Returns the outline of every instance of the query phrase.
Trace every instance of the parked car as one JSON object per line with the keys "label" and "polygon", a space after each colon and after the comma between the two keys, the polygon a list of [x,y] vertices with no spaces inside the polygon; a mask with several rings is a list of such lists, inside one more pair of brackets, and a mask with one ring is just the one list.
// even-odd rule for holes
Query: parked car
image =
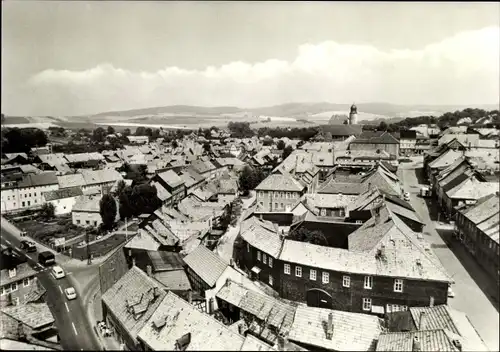
{"label": "parked car", "polygon": [[25,231],[21,231],[20,234],[21,237],[23,237],[27,236],[27,232]]}
{"label": "parked car", "polygon": [[409,192],[405,192],[404,195],[404,200],[406,201],[410,201],[410,194]]}
{"label": "parked car", "polygon": [[59,266],[54,266],[51,272],[55,279],[61,279],[65,277],[65,273],[63,269]]}
{"label": "parked car", "polygon": [[455,297],[455,294],[450,285],[448,288],[448,297],[451,298]]}
{"label": "parked car", "polygon": [[21,250],[22,250],[29,253],[30,252],[37,252],[37,248],[35,243],[31,241],[24,240],[20,242],[20,246]]}
{"label": "parked car", "polygon": [[77,298],[76,290],[72,287],[69,287],[64,290],[66,296],[68,300],[72,300]]}

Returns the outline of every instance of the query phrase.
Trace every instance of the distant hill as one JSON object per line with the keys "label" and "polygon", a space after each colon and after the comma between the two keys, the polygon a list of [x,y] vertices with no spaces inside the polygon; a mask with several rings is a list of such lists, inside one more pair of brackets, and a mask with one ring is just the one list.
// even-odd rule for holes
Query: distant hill
{"label": "distant hill", "polygon": [[[109,116],[124,117],[131,117],[143,115],[150,115],[169,114],[218,116],[226,114],[237,114],[250,113],[254,116],[263,115],[268,116],[291,117],[301,117],[330,112],[348,112],[350,108],[351,104],[342,104],[323,102],[317,103],[291,103],[259,108],[243,108],[227,106],[215,107],[204,107],[183,105],[179,105],[120,111],[105,112],[89,116],[88,117],[93,120],[97,118]],[[498,105],[491,104],[479,105],[400,105],[385,103],[362,103],[357,104],[358,112],[376,115],[387,116],[387,118],[398,117],[412,117],[418,115],[434,115],[451,111],[462,110],[468,107],[489,110],[498,109]]]}

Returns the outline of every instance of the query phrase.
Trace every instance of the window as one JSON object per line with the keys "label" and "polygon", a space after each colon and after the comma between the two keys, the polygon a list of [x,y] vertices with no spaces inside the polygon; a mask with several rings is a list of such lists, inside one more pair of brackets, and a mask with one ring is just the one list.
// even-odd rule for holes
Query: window
{"label": "window", "polygon": [[15,282],[11,284],[11,292],[17,291],[18,287],[17,282]]}
{"label": "window", "polygon": [[394,292],[403,292],[403,280],[401,279],[395,279],[394,284]]}
{"label": "window", "polygon": [[94,226],[97,226],[97,221],[94,221]]}
{"label": "window", "polygon": [[36,198],[37,195],[35,191],[34,195]]}
{"label": "window", "polygon": [[285,192],[281,192],[280,195],[281,198],[285,198]]}
{"label": "window", "polygon": [[90,223],[90,221],[88,220],[86,220],[86,224],[89,225]]}
{"label": "window", "polygon": [[27,303],[28,303],[29,294],[25,294],[24,297],[24,302]]}
{"label": "window", "polygon": [[372,289],[373,283],[373,278],[370,276],[365,276],[364,283],[364,288],[367,289]]}
{"label": "window", "polygon": [[263,254],[263,263],[266,264],[267,264],[267,256],[264,252]]}
{"label": "window", "polygon": [[0,295],[3,296],[8,293],[6,287],[1,287],[1,291]]}
{"label": "window", "polygon": [[273,279],[272,275],[269,275],[269,285],[273,286]]}
{"label": "window", "polygon": [[29,278],[25,278],[23,281],[23,287],[28,287],[30,284],[30,280]]}
{"label": "window", "polygon": [[76,220],[77,224],[80,224],[82,222],[80,220]]}
{"label": "window", "polygon": [[275,198],[279,197],[279,192],[276,192],[275,190],[274,195]]}
{"label": "window", "polygon": [[25,202],[23,201],[22,203],[22,207],[25,207]]}
{"label": "window", "polygon": [[310,272],[310,280],[314,280],[315,281],[317,277],[317,274],[315,269],[311,269]]}
{"label": "window", "polygon": [[15,304],[16,306],[20,304],[20,302],[19,297],[15,297],[17,298],[14,298],[12,302],[14,306]]}
{"label": "window", "polygon": [[290,197],[290,192],[286,192],[286,198],[289,199]]}
{"label": "window", "polygon": [[10,201],[10,196],[8,196],[7,199],[8,200]]}
{"label": "window", "polygon": [[28,206],[30,206],[30,201],[26,202],[28,203]]}
{"label": "window", "polygon": [[259,203],[262,208],[264,204],[262,203],[264,202],[259,202]]}
{"label": "window", "polygon": [[323,207],[320,211],[320,215],[322,216],[326,216],[326,209],[324,208]]}
{"label": "window", "polygon": [[280,207],[283,209],[284,208],[284,204],[282,203],[280,203]]}
{"label": "window", "polygon": [[14,269],[9,269],[9,278],[12,278],[16,276],[16,268],[12,268]]}
{"label": "window", "polygon": [[322,275],[322,283],[326,284],[329,283],[329,273],[327,272],[323,272]]}
{"label": "window", "polygon": [[29,197],[31,197],[31,193],[29,193]]}
{"label": "window", "polygon": [[271,257],[267,258],[269,259],[268,264],[271,269],[273,266],[273,258]]}
{"label": "window", "polygon": [[25,194],[25,198],[27,198],[27,196],[29,195]]}
{"label": "window", "polygon": [[284,273],[290,275],[290,264],[284,264]]}
{"label": "window", "polygon": [[247,249],[247,252],[250,252],[250,247],[248,241],[247,243],[247,247],[246,245]]}
{"label": "window", "polygon": [[348,276],[344,275],[343,278],[343,287],[350,287],[350,276]]}
{"label": "window", "polygon": [[371,298],[363,298],[363,310],[366,311],[371,311],[372,302]]}
{"label": "window", "polygon": [[296,266],[295,269],[295,276],[298,277],[302,277],[302,268],[300,266]]}
{"label": "window", "polygon": [[278,203],[275,203],[275,209],[279,208],[278,207]]}
{"label": "window", "polygon": [[257,260],[260,261],[261,261],[261,252],[259,251],[257,251]]}

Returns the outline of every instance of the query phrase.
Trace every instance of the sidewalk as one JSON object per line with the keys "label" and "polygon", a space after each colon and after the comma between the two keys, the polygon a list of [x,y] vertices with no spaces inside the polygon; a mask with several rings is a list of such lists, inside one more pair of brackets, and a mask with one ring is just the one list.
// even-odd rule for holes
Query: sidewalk
{"label": "sidewalk", "polygon": [[90,322],[101,344],[105,350],[111,351],[115,350],[120,350],[120,345],[113,335],[109,337],[102,336],[97,328],[97,321],[102,321],[103,317],[101,301],[101,292],[97,289],[92,295],[89,302],[87,306],[87,314]]}

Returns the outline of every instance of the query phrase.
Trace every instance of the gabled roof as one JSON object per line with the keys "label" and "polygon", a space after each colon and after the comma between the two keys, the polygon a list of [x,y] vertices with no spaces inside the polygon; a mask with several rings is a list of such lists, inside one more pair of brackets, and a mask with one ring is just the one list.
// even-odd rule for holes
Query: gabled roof
{"label": "gabled roof", "polygon": [[473,178],[469,178],[469,179],[446,192],[447,196],[453,199],[462,199],[477,200],[483,197],[498,191],[498,182],[480,182]]}
{"label": "gabled roof", "polygon": [[463,152],[459,151],[452,150],[450,149],[428,164],[431,169],[435,169],[444,168],[448,166],[453,164],[457,159],[463,155]]}
{"label": "gabled roof", "polygon": [[25,304],[3,307],[1,310],[3,313],[33,329],[38,329],[54,323],[55,320],[47,304],[45,303],[29,303]]}
{"label": "gabled roof", "polygon": [[84,178],[82,174],[78,173],[76,174],[71,174],[60,176],[57,177],[59,185],[59,188],[63,188],[80,187],[86,185],[85,179]]}
{"label": "gabled roof", "polygon": [[52,191],[44,192],[43,195],[46,201],[50,201],[75,197],[83,195],[83,193],[80,187],[71,187],[69,188],[61,189]]}
{"label": "gabled roof", "polygon": [[398,139],[394,137],[391,133],[384,131],[364,131],[351,143],[358,144],[399,144]]}
{"label": "gabled roof", "polygon": [[[498,215],[500,206],[499,202],[499,198],[498,194],[491,194],[480,201],[474,206],[466,210],[462,215],[478,226],[489,219],[493,217],[493,218]],[[497,243],[499,238],[496,238]]]}
{"label": "gabled roof", "polygon": [[275,229],[272,223],[268,221],[263,221],[254,216],[242,222],[241,227],[241,237],[252,246],[277,259],[283,244],[277,229]]}
{"label": "gabled roof", "polygon": [[102,197],[100,196],[90,196],[82,195],[76,199],[76,201],[72,208],[73,213],[74,212],[90,212],[99,213],[100,211],[100,201]]}
{"label": "gabled roof", "polygon": [[135,340],[139,332],[156,310],[166,295],[166,293],[161,285],[137,267],[134,266],[124,275],[109,289],[102,295],[102,301],[127,333]]}
{"label": "gabled roof", "polygon": [[[289,336],[290,340],[327,350],[340,351],[374,351],[377,343],[378,337],[383,330],[379,318],[372,315],[355,313],[305,306],[298,306]],[[330,340],[326,336],[329,313],[333,318],[333,335]]]}
{"label": "gabled roof", "polygon": [[16,265],[16,275],[12,279],[9,275],[9,269],[2,269],[0,272],[0,283],[3,287],[3,285],[7,285],[14,282],[19,282],[26,278],[34,276],[38,273],[32,269],[30,265],[26,262]]}
{"label": "gabled roof", "polygon": [[256,187],[255,190],[260,191],[291,191],[300,192],[304,190],[305,186],[298,181],[289,174],[284,172],[280,174],[271,174]]}
{"label": "gabled roof", "polygon": [[35,187],[45,186],[52,185],[58,185],[58,180],[55,172],[43,172],[45,173],[33,174],[29,174],[23,175],[23,179],[18,183],[18,188]]}
{"label": "gabled roof", "polygon": [[168,185],[169,187],[174,188],[179,186],[183,184],[184,180],[179,177],[173,170],[169,170],[158,174],[157,177],[158,177]]}
{"label": "gabled roof", "polygon": [[189,344],[187,345],[186,350],[218,350],[239,351],[244,341],[244,337],[233,331],[217,320],[208,315],[201,312],[193,306],[170,291],[161,302],[158,307],[145,323],[138,334],[139,339],[154,351],[171,350],[175,350],[177,341],[188,334],[190,334]]}
{"label": "gabled roof", "polygon": [[119,172],[113,169],[103,169],[101,170],[82,170],[81,173],[85,181],[86,185],[93,185],[105,183],[115,182],[118,180],[122,180],[123,178]]}
{"label": "gabled roof", "polygon": [[185,264],[192,270],[205,282],[211,287],[213,287],[228,265],[216,254],[201,244],[192,252],[184,258]]}

